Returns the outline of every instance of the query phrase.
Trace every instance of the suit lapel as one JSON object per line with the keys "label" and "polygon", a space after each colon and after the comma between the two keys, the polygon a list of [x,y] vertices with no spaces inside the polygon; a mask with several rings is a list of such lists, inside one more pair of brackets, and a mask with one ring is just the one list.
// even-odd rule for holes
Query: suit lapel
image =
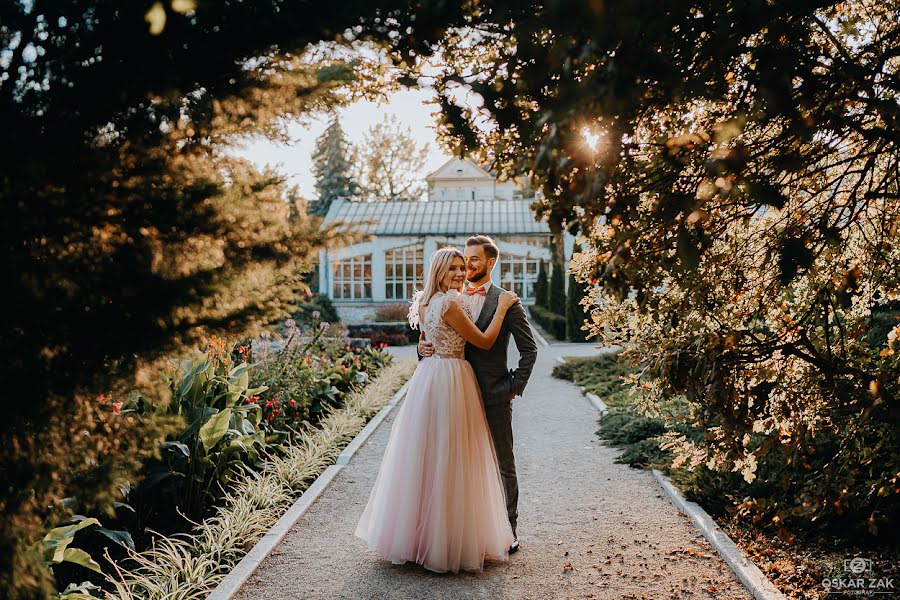
{"label": "suit lapel", "polygon": [[480,330],[484,331],[490,323],[498,305],[499,297],[501,293],[497,285],[493,284],[490,288],[487,294],[481,311],[475,323]]}

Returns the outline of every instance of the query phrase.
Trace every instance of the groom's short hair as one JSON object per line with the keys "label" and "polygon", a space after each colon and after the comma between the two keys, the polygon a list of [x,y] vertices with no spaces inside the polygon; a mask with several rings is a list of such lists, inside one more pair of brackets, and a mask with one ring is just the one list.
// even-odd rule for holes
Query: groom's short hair
{"label": "groom's short hair", "polygon": [[468,238],[466,242],[466,246],[477,246],[479,245],[483,247],[485,253],[489,258],[498,259],[499,255],[499,249],[493,239],[485,235],[475,235]]}

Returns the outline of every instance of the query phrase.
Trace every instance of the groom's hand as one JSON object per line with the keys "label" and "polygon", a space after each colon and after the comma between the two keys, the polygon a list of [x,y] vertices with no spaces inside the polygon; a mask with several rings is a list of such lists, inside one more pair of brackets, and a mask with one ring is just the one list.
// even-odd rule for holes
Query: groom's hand
{"label": "groom's hand", "polygon": [[423,357],[431,357],[434,353],[434,348],[432,343],[428,341],[421,340],[418,344],[417,349],[419,355]]}

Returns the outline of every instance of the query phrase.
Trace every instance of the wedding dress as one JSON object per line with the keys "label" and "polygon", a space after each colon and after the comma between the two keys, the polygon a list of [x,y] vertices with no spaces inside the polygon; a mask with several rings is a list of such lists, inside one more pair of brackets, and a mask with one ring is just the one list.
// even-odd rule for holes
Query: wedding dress
{"label": "wedding dress", "polygon": [[465,340],[442,319],[450,302],[457,302],[472,317],[466,305],[455,292],[435,294],[427,308],[422,325],[426,338],[434,344],[435,355],[422,360],[411,379],[406,397],[397,415],[377,478],[355,533],[367,542],[370,549],[396,564],[413,561],[434,572],[482,571],[485,557],[506,561],[513,534],[508,521],[505,498],[496,457],[472,366],[464,358]]}

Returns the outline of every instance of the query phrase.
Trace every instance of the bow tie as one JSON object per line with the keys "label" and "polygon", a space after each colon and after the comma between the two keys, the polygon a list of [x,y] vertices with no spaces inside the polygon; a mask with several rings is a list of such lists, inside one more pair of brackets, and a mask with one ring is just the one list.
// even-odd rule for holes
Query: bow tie
{"label": "bow tie", "polygon": [[470,296],[475,295],[486,296],[486,289],[482,286],[477,288],[469,287],[466,290],[466,294]]}

